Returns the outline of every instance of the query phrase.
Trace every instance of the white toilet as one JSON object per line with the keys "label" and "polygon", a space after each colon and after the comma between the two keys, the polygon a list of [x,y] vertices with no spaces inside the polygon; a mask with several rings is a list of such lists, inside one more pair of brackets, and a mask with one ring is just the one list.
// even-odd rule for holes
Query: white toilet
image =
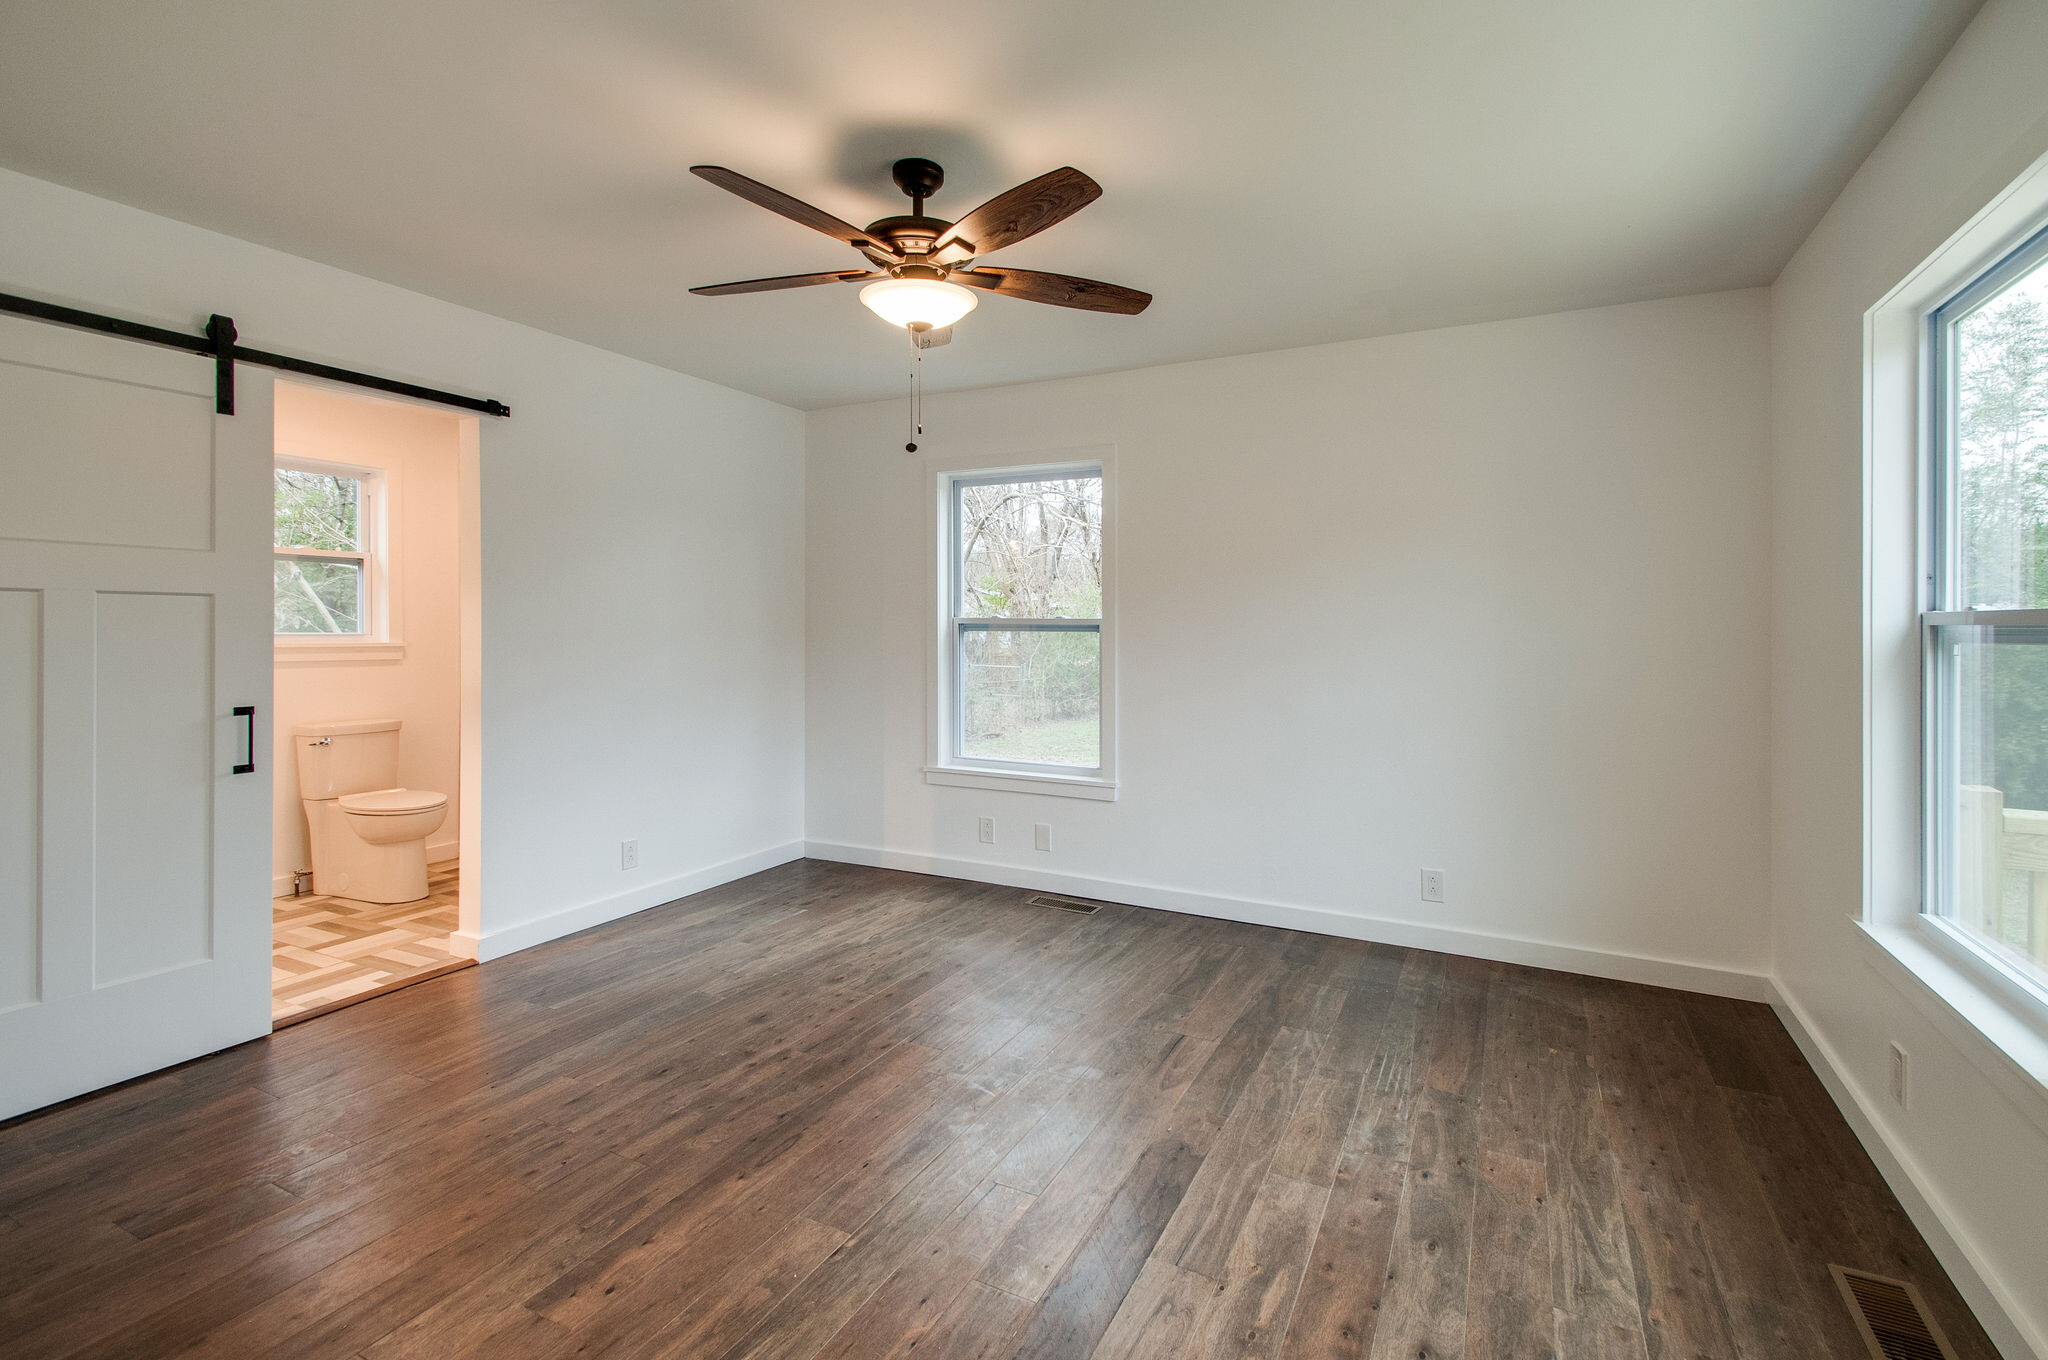
{"label": "white toilet", "polygon": [[447,812],[447,794],[396,787],[400,721],[386,719],[295,725],[293,733],[299,783],[308,825],[315,893],[381,903],[413,902],[428,895],[425,839],[442,825]]}

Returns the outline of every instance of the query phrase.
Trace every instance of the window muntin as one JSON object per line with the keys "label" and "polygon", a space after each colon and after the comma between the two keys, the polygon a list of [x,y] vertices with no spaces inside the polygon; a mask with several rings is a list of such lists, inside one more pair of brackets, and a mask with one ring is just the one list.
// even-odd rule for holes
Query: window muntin
{"label": "window muntin", "polygon": [[374,635],[375,473],[369,470],[281,460],[274,469],[274,524],[273,579],[274,632],[283,636],[338,636],[359,639]]}
{"label": "window muntin", "polygon": [[1930,605],[1924,619],[1931,835],[1926,910],[2014,977],[2048,990],[2048,232],[1988,271],[1932,315],[1934,443],[1930,489]]}
{"label": "window muntin", "polygon": [[949,487],[950,546],[946,590],[950,635],[950,761],[972,767],[1083,774],[1102,770],[1103,478],[1099,466],[952,478]]}

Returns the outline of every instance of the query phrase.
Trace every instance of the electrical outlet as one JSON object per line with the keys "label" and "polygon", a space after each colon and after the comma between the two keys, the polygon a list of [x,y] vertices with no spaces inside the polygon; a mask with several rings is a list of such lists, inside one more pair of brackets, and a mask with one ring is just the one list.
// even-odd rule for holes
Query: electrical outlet
{"label": "electrical outlet", "polygon": [[1034,843],[1036,851],[1049,852],[1052,847],[1052,828],[1047,824],[1034,824]]}
{"label": "electrical outlet", "polygon": [[1902,1109],[1908,1108],[1908,1055],[1898,1043],[1889,1044],[1889,1093],[1893,1102]]}
{"label": "electrical outlet", "polygon": [[629,871],[637,868],[639,860],[637,839],[621,841],[620,850],[620,866],[622,871]]}
{"label": "electrical outlet", "polygon": [[1421,899],[1428,902],[1441,903],[1445,902],[1445,875],[1443,870],[1423,869],[1421,873]]}
{"label": "electrical outlet", "polygon": [[978,819],[978,829],[979,839],[981,843],[992,845],[996,843],[996,823],[993,817],[983,816]]}

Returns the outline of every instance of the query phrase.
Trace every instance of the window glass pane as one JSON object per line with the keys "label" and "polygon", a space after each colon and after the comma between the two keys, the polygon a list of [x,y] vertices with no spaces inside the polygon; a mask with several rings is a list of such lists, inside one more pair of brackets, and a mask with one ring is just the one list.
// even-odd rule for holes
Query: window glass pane
{"label": "window glass pane", "polygon": [[1956,494],[1961,575],[1948,607],[2048,607],[2048,260],[1953,325]]}
{"label": "window glass pane", "polygon": [[275,632],[281,634],[360,634],[362,630],[362,566],[358,563],[282,557],[274,559],[274,602]]}
{"label": "window glass pane", "polygon": [[1098,475],[957,487],[960,612],[965,617],[1100,618],[1102,593],[1102,478]]}
{"label": "window glass pane", "polygon": [[1015,630],[963,628],[961,632],[961,755],[978,758],[1093,768],[1100,766],[1100,636],[1097,630]]}
{"label": "window glass pane", "polygon": [[360,529],[361,482],[355,478],[279,467],[275,471],[275,546],[353,552],[361,548]]}
{"label": "window glass pane", "polygon": [[2048,629],[1943,628],[1938,638],[1941,686],[1947,695],[1945,797],[1947,827],[1942,909],[1952,922],[2037,978],[2048,978]]}

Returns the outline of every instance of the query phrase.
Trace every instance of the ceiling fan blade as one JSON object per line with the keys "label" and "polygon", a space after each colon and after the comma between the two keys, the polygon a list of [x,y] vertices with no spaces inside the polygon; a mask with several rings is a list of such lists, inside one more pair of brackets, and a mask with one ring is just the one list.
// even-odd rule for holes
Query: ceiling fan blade
{"label": "ceiling fan blade", "polygon": [[729,169],[716,166],[700,165],[691,167],[691,173],[748,201],[859,249],[874,249],[890,255],[899,254],[889,242],[876,239],[865,231],[803,201]]}
{"label": "ceiling fan blade", "polygon": [[949,264],[1002,249],[1050,227],[1101,196],[1101,187],[1085,174],[1071,167],[1062,167],[1000,194],[955,223],[933,243],[934,264]]}
{"label": "ceiling fan blade", "polygon": [[948,275],[948,281],[1031,301],[1086,310],[1126,315],[1136,315],[1147,308],[1153,296],[1140,290],[1074,276],[1013,268],[979,267],[972,270],[956,270]]}
{"label": "ceiling fan blade", "polygon": [[692,294],[703,296],[719,296],[779,290],[832,283],[856,281],[882,275],[871,275],[869,271],[851,270],[791,276],[783,276],[690,288]]}

